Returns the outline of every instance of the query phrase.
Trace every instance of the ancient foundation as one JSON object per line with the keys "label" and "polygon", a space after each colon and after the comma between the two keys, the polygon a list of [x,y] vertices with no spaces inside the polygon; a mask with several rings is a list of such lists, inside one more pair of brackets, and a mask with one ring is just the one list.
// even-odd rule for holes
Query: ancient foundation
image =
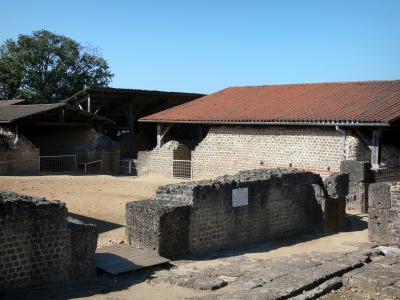
{"label": "ancient foundation", "polygon": [[375,183],[370,185],[369,194],[369,222],[368,226],[369,232],[369,240],[384,245],[393,245],[400,246],[400,182],[394,182],[392,183]]}
{"label": "ancient foundation", "polygon": [[94,253],[97,242],[97,234],[95,226],[84,224],[76,220],[67,221],[67,208],[63,202],[52,202],[42,199],[9,192],[0,191],[0,289],[23,287],[50,283],[91,276],[95,274]]}
{"label": "ancient foundation", "polygon": [[318,174],[293,170],[262,170],[244,171],[232,176],[223,176],[216,179],[163,186],[159,187],[156,193],[156,200],[148,200],[129,202],[126,206],[126,230],[129,243],[135,247],[156,252],[168,257],[186,253],[200,253],[245,245],[270,239],[294,235],[313,230],[332,231],[344,226],[345,208],[345,197],[347,193],[348,175],[336,173],[329,176],[324,183]]}

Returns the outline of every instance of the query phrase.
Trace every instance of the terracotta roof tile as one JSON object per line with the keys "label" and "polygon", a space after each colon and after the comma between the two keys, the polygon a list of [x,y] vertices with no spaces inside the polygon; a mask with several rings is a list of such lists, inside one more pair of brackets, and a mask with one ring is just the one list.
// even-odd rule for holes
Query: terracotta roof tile
{"label": "terracotta roof tile", "polygon": [[393,80],[389,81],[374,81],[327,83],[275,85],[240,87],[232,87],[143,118],[139,121],[179,123],[189,122],[200,123],[263,123],[318,123],[325,122],[333,124],[340,123],[377,123],[388,124],[400,118],[400,80]]}

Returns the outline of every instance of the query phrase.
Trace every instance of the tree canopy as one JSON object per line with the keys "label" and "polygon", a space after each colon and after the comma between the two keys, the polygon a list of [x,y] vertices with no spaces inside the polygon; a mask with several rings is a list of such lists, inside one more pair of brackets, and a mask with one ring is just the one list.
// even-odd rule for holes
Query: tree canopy
{"label": "tree canopy", "polygon": [[24,99],[32,103],[47,103],[60,101],[87,87],[107,87],[113,76],[106,60],[80,44],[73,39],[44,30],[35,31],[30,35],[19,35],[17,41],[10,39],[5,41],[0,47],[0,99]]}

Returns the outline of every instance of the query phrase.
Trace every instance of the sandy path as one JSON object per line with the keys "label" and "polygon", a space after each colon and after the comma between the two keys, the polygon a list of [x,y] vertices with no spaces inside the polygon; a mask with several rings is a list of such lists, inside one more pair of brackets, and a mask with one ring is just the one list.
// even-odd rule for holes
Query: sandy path
{"label": "sandy path", "polygon": [[69,175],[54,175],[52,176],[0,176],[0,189],[16,192],[33,196],[44,197],[50,200],[58,200],[65,202],[70,213],[83,221],[96,224],[100,233],[99,241],[102,242],[112,239],[117,241],[124,240],[124,228],[122,227],[125,223],[125,202],[136,200],[150,199],[154,198],[156,188],[161,185],[182,181],[155,175],[137,177],[98,175],[75,176]]}

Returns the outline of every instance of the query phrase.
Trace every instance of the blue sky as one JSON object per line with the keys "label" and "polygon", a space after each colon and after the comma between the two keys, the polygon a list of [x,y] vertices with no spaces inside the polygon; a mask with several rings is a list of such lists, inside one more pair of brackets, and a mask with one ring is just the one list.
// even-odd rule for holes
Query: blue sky
{"label": "blue sky", "polygon": [[310,82],[400,79],[400,1],[369,0],[317,1],[300,0],[296,1],[217,1],[186,0],[178,1],[117,1],[87,0],[43,1],[0,0],[1,7],[0,28],[0,41],[40,29],[45,29],[68,36],[84,44],[96,47],[108,61],[115,76],[111,86],[116,87],[211,93],[217,90],[230,86]]}

